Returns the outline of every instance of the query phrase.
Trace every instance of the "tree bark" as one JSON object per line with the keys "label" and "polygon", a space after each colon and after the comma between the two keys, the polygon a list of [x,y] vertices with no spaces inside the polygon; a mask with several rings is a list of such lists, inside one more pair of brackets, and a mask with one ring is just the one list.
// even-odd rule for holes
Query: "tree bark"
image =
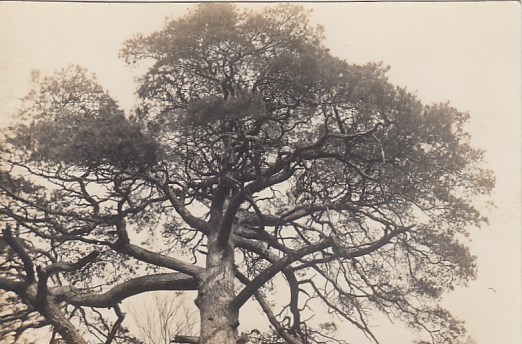
{"label": "tree bark", "polygon": [[199,344],[236,344],[238,335],[238,308],[234,306],[233,301],[235,297],[234,288],[234,252],[233,247],[230,243],[224,247],[219,244],[216,237],[209,236],[209,251],[207,257],[207,270],[204,278],[199,288],[196,303],[200,310],[200,319],[201,323]]}
{"label": "tree bark", "polygon": [[68,344],[87,344],[83,337],[73,324],[67,319],[57,305],[51,300],[45,300],[45,303],[38,308],[39,312],[45,317],[47,321],[53,325],[55,331],[59,333],[64,341]]}

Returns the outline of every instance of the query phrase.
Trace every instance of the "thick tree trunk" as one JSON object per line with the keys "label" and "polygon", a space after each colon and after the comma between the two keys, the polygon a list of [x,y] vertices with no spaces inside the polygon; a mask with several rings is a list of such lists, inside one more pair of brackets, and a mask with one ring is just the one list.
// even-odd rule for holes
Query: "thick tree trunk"
{"label": "thick tree trunk", "polygon": [[200,317],[201,323],[199,344],[235,344],[238,336],[238,309],[231,304],[234,298],[234,257],[232,244],[224,248],[220,248],[216,241],[209,238],[209,250],[207,258],[207,274],[203,281],[200,285],[196,302],[200,310]]}

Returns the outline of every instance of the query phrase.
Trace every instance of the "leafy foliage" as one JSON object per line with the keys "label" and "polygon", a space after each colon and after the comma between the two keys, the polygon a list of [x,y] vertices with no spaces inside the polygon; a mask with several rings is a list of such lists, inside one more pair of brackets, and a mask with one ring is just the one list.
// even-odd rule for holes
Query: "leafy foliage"
{"label": "leafy foliage", "polygon": [[17,128],[16,144],[28,149],[33,160],[72,164],[88,167],[94,167],[105,164],[120,167],[142,167],[153,164],[157,161],[159,153],[153,140],[146,137],[141,133],[138,124],[126,118],[115,102],[96,82],[95,78],[82,68],[77,66],[71,66],[57,72],[52,76],[43,78],[32,93],[26,97],[21,114],[22,118],[30,122],[29,126],[22,124]]}

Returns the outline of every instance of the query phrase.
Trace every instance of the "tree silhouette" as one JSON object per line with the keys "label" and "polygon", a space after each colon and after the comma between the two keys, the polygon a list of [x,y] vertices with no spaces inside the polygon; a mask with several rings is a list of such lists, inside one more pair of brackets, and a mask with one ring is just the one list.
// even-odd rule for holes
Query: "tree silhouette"
{"label": "tree silhouette", "polygon": [[[41,80],[26,98],[19,115],[24,121],[5,132],[0,167],[1,217],[3,224],[0,288],[9,296],[9,312],[1,314],[4,338],[13,338],[29,328],[51,326],[54,336],[68,343],[105,342],[131,342],[119,304],[122,300],[147,291],[197,291],[196,305],[200,316],[200,337],[177,336],[175,342],[218,344],[245,342],[247,337],[238,335],[239,312],[250,298],[259,304],[275,335],[270,342],[315,343],[335,341],[335,323],[318,323],[311,315],[322,311],[350,324],[376,342],[369,315],[377,311],[425,332],[432,343],[456,343],[465,339],[464,325],[437,304],[442,294],[475,277],[475,261],[464,244],[468,229],[485,221],[473,204],[474,196],[488,193],[494,184],[491,173],[480,168],[482,152],[472,148],[463,127],[469,116],[446,104],[424,105],[413,95],[388,83],[382,64],[352,65],[331,55],[323,43],[322,31],[310,25],[307,12],[295,5],[268,7],[262,12],[241,11],[231,4],[204,4],[149,36],[138,35],[126,42],[120,53],[127,63],[152,62],[138,90],[140,105],[132,115],[126,115],[86,70],[71,65]],[[268,342],[260,339],[256,331],[251,342]]]}
{"label": "tree silhouette", "polygon": [[139,333],[139,339],[145,344],[169,344],[177,334],[188,335],[193,336],[196,329],[197,317],[194,311],[187,303],[187,299],[180,296],[175,293],[155,293],[154,295],[138,305],[131,306],[128,312],[134,320]]}

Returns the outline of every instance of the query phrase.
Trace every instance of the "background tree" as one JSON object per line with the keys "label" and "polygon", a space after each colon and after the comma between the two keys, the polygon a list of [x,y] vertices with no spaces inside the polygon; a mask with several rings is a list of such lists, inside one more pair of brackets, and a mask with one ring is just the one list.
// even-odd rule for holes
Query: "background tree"
{"label": "background tree", "polygon": [[[332,323],[319,323],[311,317],[321,306],[337,320],[347,321],[374,341],[369,315],[378,311],[425,332],[432,343],[456,343],[466,338],[463,324],[437,305],[443,293],[475,277],[475,262],[463,243],[468,229],[484,221],[472,202],[475,195],[487,194],[493,186],[492,174],[478,167],[483,153],[470,147],[463,127],[468,117],[447,104],[423,105],[412,94],[387,82],[386,68],[379,64],[351,65],[331,55],[322,43],[321,29],[310,26],[305,10],[285,4],[258,12],[240,11],[230,4],[200,5],[184,17],[167,22],[163,30],[146,37],[138,35],[126,42],[120,54],[129,64],[152,60],[138,93],[141,103],[134,116],[126,116],[86,70],[70,66],[44,79],[27,98],[20,115],[26,120],[6,134],[1,169],[2,256],[6,258],[1,270],[0,287],[15,297],[24,311],[36,319],[25,327],[49,326],[67,343],[85,343],[89,332],[105,343],[131,340],[121,323],[125,320],[118,303],[132,295],[155,290],[196,290],[200,321],[200,338],[177,336],[176,342],[234,343],[246,340],[238,335],[239,312],[248,299],[256,300],[280,340],[292,344],[334,342]],[[284,287],[290,297],[283,303],[269,294]]]}
{"label": "background tree", "polygon": [[139,339],[145,344],[169,344],[174,339],[176,335],[194,336],[197,328],[197,315],[194,309],[190,307],[186,298],[181,297],[175,293],[155,293],[152,297],[130,308],[128,313],[130,314],[139,330]]}

